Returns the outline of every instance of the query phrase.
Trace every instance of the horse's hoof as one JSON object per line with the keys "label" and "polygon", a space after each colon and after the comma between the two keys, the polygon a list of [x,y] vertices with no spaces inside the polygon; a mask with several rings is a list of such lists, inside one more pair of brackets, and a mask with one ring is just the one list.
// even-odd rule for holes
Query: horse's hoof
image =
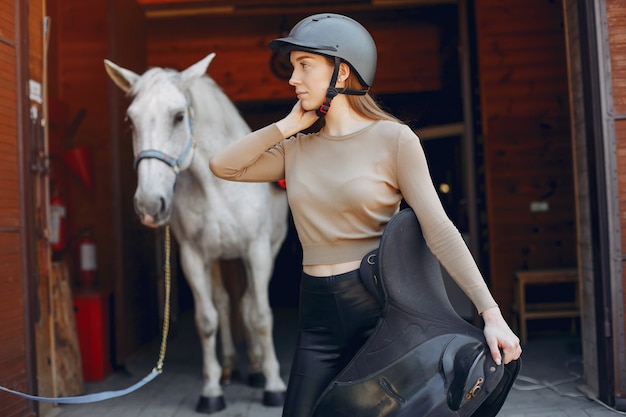
{"label": "horse's hoof", "polygon": [[224,397],[225,396],[221,395],[216,397],[209,397],[201,396],[196,407],[196,412],[201,413],[209,414],[217,412],[225,409],[226,407]]}
{"label": "horse's hoof", "polygon": [[283,406],[285,401],[286,395],[286,391],[264,391],[263,400],[263,405],[268,406],[276,407],[277,406]]}
{"label": "horse's hoof", "polygon": [[263,388],[265,385],[265,376],[260,372],[253,372],[248,375],[248,385],[252,387],[259,388]]}

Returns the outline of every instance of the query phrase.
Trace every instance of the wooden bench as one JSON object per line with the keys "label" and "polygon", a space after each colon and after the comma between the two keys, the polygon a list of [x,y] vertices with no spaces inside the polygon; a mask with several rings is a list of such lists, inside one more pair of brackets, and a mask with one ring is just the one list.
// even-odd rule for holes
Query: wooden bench
{"label": "wooden bench", "polygon": [[[528,320],[550,319],[557,318],[572,318],[572,332],[576,331],[576,320],[580,315],[580,293],[578,283],[578,273],[577,269],[547,269],[545,270],[531,270],[517,271],[514,276],[514,303],[512,307],[513,314],[516,315],[519,323],[520,340],[525,344],[527,340],[527,324]],[[528,302],[527,297],[528,286],[541,286],[556,285],[558,284],[573,284],[573,299],[564,301],[560,300],[553,302],[548,301],[544,302]]]}

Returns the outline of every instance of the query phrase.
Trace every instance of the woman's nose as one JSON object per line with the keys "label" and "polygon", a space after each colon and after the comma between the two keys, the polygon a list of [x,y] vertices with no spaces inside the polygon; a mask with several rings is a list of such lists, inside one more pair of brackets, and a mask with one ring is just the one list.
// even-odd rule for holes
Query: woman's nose
{"label": "woman's nose", "polygon": [[294,73],[293,71],[289,80],[289,85],[294,86],[298,84],[299,84],[300,81],[298,79],[295,74],[295,70]]}

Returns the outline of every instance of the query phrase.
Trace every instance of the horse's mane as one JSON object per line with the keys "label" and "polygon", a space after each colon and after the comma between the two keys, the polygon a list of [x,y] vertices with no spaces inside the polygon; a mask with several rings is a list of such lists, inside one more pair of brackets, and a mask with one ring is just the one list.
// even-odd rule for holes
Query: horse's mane
{"label": "horse's mane", "polygon": [[211,129],[218,129],[226,140],[230,141],[246,135],[250,130],[237,108],[213,79],[207,75],[196,80],[189,90],[196,120],[200,122],[202,118],[211,125]]}

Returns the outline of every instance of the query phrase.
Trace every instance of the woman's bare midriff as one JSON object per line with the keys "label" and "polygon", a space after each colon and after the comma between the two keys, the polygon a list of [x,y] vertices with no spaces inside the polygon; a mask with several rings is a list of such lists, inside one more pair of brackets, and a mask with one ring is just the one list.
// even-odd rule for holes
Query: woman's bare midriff
{"label": "woman's bare midriff", "polygon": [[309,265],[303,265],[303,271],[308,275],[316,277],[323,277],[337,275],[352,271],[359,268],[361,261],[352,261],[343,263],[335,264]]}

